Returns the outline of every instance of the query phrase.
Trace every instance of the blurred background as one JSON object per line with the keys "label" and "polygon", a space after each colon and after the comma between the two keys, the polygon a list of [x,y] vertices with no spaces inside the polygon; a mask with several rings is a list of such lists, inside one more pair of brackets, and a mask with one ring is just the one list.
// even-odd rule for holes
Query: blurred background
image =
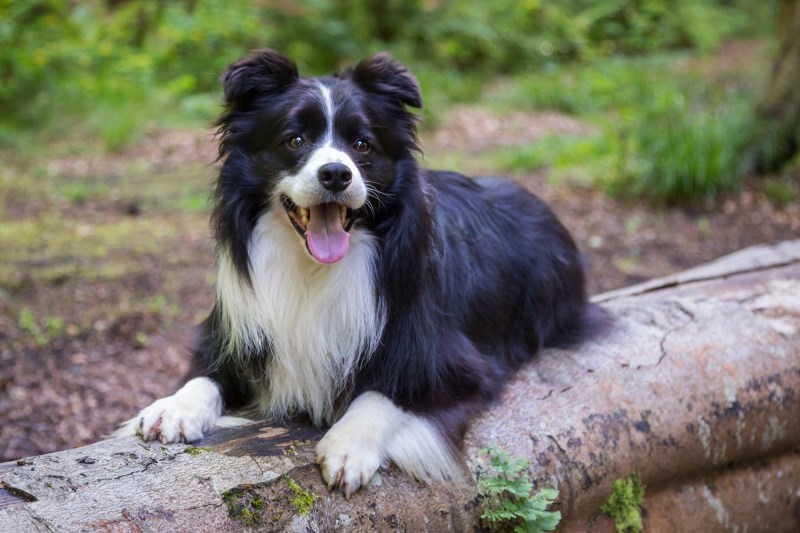
{"label": "blurred background", "polygon": [[215,172],[212,122],[220,110],[219,75],[226,65],[256,48],[275,47],[296,60],[306,76],[330,73],[378,50],[389,50],[419,77],[425,103],[421,131],[425,166],[507,176],[520,181],[552,205],[589,259],[592,293],[602,292],[686,268],[752,244],[800,236],[800,161],[796,155],[800,133],[800,9],[796,0],[491,0],[316,0],[235,2],[227,0],[0,0],[0,461],[72,447],[96,440],[154,399],[172,393],[187,367],[184,352],[191,326],[203,319],[213,304],[213,248],[208,223],[208,189]]}

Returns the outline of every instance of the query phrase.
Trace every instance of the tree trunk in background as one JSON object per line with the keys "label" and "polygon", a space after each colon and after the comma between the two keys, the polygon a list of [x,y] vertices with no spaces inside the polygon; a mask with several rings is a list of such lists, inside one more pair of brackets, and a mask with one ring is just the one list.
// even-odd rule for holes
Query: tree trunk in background
{"label": "tree trunk in background", "polygon": [[753,168],[759,172],[771,172],[777,170],[785,163],[795,156],[800,148],[800,0],[781,0],[779,8],[779,19],[780,43],[776,59],[773,65],[770,80],[757,110],[757,123],[751,149]]}

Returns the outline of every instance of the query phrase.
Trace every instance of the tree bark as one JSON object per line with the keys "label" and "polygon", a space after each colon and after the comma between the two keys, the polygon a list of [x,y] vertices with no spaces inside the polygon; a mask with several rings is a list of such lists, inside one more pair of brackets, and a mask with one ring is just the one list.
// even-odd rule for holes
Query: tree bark
{"label": "tree bark", "polygon": [[[465,470],[474,473],[483,461],[478,449],[491,444],[530,461],[529,474],[537,488],[556,487],[560,494],[555,506],[564,514],[558,531],[614,531],[613,521],[599,511],[615,480],[636,472],[648,488],[643,506],[645,531],[800,531],[800,240],[749,249],[695,269],[595,298],[614,314],[615,322],[607,334],[574,350],[548,349],[516,375],[498,402],[472,424],[465,441]],[[366,488],[345,501],[338,492],[327,493],[314,459],[313,447],[321,432],[300,422],[283,426],[263,421],[251,427],[218,430],[194,447],[145,443],[130,437],[0,465],[0,531],[68,530],[157,531],[236,531],[246,527],[268,531],[469,531],[479,526],[482,507],[474,485],[425,487],[409,480],[392,468],[381,469]]]}
{"label": "tree bark", "polygon": [[779,23],[780,43],[777,55],[772,68],[770,79],[757,110],[755,133],[752,144],[753,163],[756,171],[763,172],[774,172],[796,155],[800,147],[800,0],[780,0]]}

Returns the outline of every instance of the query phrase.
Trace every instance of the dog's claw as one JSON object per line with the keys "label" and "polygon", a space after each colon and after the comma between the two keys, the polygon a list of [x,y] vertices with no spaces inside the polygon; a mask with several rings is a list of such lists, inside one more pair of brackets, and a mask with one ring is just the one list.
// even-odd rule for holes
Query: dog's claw
{"label": "dog's claw", "polygon": [[330,478],[327,484],[327,489],[329,492],[333,490],[336,487],[337,483],[337,478],[334,476],[330,476]]}
{"label": "dog's claw", "polygon": [[[343,467],[335,475],[331,475],[327,484],[327,490],[330,491],[334,490],[337,486],[341,487],[344,492],[345,490],[345,484],[344,479],[345,471]],[[323,477],[327,479],[329,478],[325,474],[325,470],[323,470]],[[348,493],[345,497],[349,497]]]}
{"label": "dog's claw", "polygon": [[329,491],[339,488],[345,499],[349,500],[351,496],[362,488],[367,486],[368,482],[381,465],[382,454],[380,444],[373,442],[368,438],[360,439],[352,439],[353,431],[345,426],[335,425],[318,444],[316,457],[322,469],[322,474]]}

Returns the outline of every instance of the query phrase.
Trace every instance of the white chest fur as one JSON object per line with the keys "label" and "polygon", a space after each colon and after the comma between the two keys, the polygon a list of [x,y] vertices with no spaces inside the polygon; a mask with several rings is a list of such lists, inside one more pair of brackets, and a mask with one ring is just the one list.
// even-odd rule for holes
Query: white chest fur
{"label": "white chest fur", "polygon": [[219,260],[217,294],[230,337],[228,349],[223,358],[245,353],[263,353],[267,344],[272,357],[263,366],[263,376],[248,376],[259,384],[258,405],[265,414],[280,416],[297,412],[308,412],[315,423],[332,422],[334,398],[360,363],[359,356],[372,351],[380,337],[384,321],[384,314],[374,287],[375,241],[369,232],[354,229],[348,253],[342,260],[331,265],[319,265],[308,255],[281,209],[272,209],[260,218],[254,230],[249,247],[252,287],[240,281],[229,259],[223,255]]}

